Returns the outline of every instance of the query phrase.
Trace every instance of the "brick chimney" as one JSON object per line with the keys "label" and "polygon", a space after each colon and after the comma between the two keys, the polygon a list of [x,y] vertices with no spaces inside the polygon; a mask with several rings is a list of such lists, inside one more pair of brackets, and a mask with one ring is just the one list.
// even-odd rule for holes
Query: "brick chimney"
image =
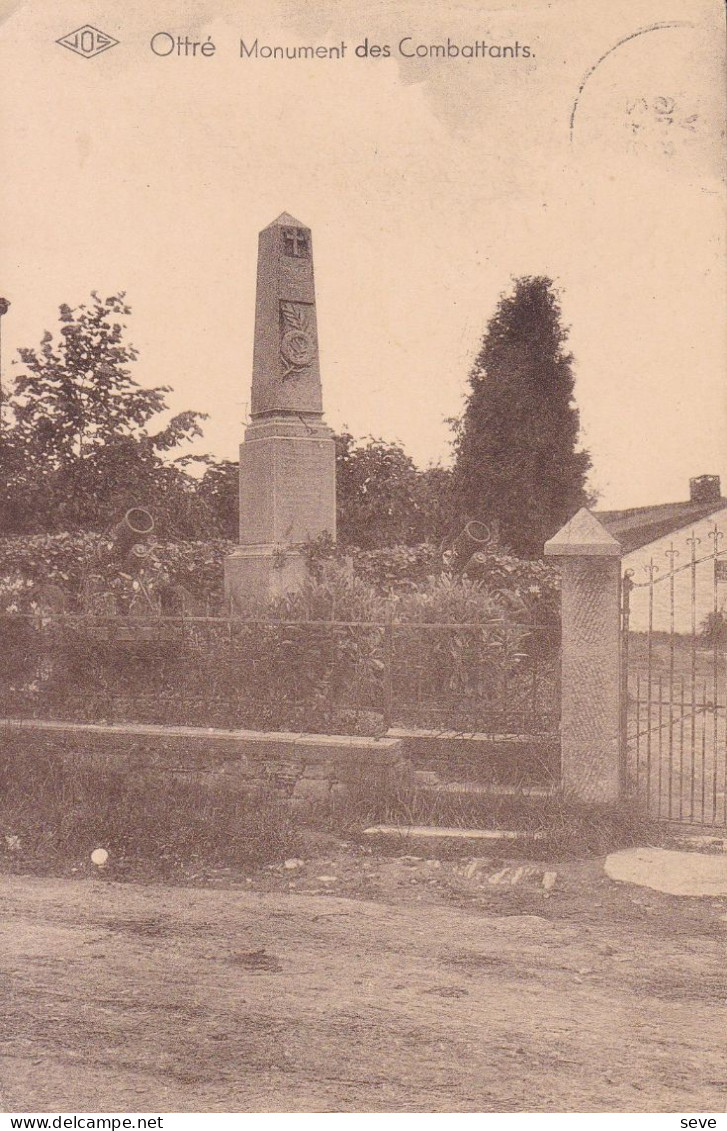
{"label": "brick chimney", "polygon": [[690,501],[694,503],[707,504],[712,502],[721,503],[721,491],[720,476],[705,474],[689,479],[690,493]]}

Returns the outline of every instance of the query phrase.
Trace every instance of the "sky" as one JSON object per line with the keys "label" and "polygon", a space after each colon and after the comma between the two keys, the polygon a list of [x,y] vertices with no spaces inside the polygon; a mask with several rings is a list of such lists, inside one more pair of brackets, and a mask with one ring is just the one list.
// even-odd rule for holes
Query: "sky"
{"label": "sky", "polygon": [[[593,457],[591,484],[605,509],[686,499],[690,475],[720,474],[727,494],[727,310],[724,275],[724,32],[720,0],[564,0],[499,3],[269,0],[186,2],[0,0],[0,293],[13,303],[1,326],[4,383],[17,347],[36,344],[56,323],[58,305],[124,290],[132,309],[127,336],[141,352],[135,375],[142,385],[170,384],[169,406],[208,413],[199,450],[234,459],[243,435],[251,381],[257,232],[285,210],[312,229],[325,415],[332,427],[400,442],[420,466],[450,459],[449,417],[461,414],[470,368],[499,296],[521,275],[548,275],[558,286],[574,364],[583,442]],[[241,59],[240,40],[271,46],[347,44],[344,59]],[[84,58],[55,42],[86,23],[120,41],[94,58]],[[518,47],[518,57],[434,58],[428,47],[446,43]],[[214,44],[214,55],[154,54],[152,37],[162,50],[177,37]],[[357,58],[354,48],[365,42],[391,48],[389,56]]]}

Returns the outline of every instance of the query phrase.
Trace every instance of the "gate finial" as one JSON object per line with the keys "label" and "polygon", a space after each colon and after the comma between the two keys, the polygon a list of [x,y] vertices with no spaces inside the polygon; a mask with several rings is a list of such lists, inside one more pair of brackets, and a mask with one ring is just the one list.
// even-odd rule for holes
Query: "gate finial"
{"label": "gate finial", "polygon": [[588,508],[582,507],[544,546],[546,556],[598,556],[621,557],[621,545],[607,530]]}

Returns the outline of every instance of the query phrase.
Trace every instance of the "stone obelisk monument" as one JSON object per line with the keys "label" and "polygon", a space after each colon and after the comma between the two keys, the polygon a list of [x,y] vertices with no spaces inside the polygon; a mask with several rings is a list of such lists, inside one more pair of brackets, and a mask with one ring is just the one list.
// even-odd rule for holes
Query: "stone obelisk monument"
{"label": "stone obelisk monument", "polygon": [[251,420],[240,448],[240,545],[225,561],[225,591],[233,606],[291,591],[305,578],[306,568],[301,549],[304,543],[325,533],[335,539],[335,449],[331,430],[323,422],[311,235],[310,230],[285,212],[259,234],[251,410]]}

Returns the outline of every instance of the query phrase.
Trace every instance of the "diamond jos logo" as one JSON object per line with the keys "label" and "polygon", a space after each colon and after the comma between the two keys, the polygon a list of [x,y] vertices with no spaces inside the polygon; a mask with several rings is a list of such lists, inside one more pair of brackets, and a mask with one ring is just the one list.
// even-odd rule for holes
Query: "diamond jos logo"
{"label": "diamond jos logo", "polygon": [[119,41],[87,24],[55,41],[60,45],[86,58],[92,58],[118,44]]}

